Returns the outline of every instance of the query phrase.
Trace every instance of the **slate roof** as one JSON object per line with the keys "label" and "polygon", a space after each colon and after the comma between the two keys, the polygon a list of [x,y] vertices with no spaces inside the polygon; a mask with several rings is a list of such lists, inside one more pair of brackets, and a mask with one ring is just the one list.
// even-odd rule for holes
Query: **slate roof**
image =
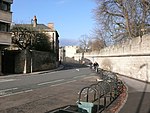
{"label": "slate roof", "polygon": [[36,31],[45,31],[52,32],[57,31],[50,28],[43,24],[37,24],[36,27],[33,27],[33,24],[16,24],[13,26],[19,27],[23,27],[35,30]]}

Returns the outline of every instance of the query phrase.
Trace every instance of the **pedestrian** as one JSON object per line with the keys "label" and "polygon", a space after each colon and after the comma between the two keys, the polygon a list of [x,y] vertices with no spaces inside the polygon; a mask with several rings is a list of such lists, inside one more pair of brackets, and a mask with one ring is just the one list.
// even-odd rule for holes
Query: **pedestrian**
{"label": "pedestrian", "polygon": [[94,69],[97,73],[98,71],[99,64],[95,61],[93,65],[94,67]]}
{"label": "pedestrian", "polygon": [[93,63],[91,62],[89,64],[91,70],[92,68]]}

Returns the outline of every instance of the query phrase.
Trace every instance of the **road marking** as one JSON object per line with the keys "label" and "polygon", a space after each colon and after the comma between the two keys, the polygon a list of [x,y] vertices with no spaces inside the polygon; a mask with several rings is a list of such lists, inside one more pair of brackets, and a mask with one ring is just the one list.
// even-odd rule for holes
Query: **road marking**
{"label": "road marking", "polygon": [[12,89],[8,89],[0,90],[0,92],[4,92],[12,90],[15,90],[19,88],[10,88]]}
{"label": "road marking", "polygon": [[73,81],[69,81],[57,84],[51,85],[51,87],[56,86],[63,85],[69,83],[77,81],[75,80],[71,80]]}
{"label": "road marking", "polygon": [[82,75],[80,76],[76,76],[72,78],[81,78],[86,76],[87,75]]}
{"label": "road marking", "polygon": [[42,83],[37,84],[39,85],[44,85],[57,82],[64,81],[64,79],[60,79],[60,80],[51,81]]}
{"label": "road marking", "polygon": [[0,96],[1,97],[6,97],[15,95],[19,94],[26,93],[33,91],[32,89],[28,90],[27,90],[14,93],[10,92],[11,93]]}
{"label": "road marking", "polygon": [[33,89],[29,89],[29,90],[24,91],[25,93],[33,91]]}
{"label": "road marking", "polygon": [[50,72],[50,74],[53,74],[58,72]]}
{"label": "road marking", "polygon": [[8,82],[18,80],[16,79],[0,79],[0,82]]}
{"label": "road marking", "polygon": [[94,76],[91,76],[83,78],[84,79],[92,78]]}
{"label": "road marking", "polygon": [[5,95],[7,93],[5,92],[0,92],[0,95]]}
{"label": "road marking", "polygon": [[81,71],[78,69],[76,69],[76,71]]}

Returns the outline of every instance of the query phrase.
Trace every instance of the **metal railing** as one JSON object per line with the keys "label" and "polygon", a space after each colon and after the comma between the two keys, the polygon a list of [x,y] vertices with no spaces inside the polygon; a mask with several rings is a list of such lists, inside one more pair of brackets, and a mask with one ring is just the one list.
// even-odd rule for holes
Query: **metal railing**
{"label": "metal railing", "polygon": [[78,99],[77,104],[78,105],[71,106],[73,105],[69,105],[62,108],[57,109],[46,113],[100,113],[105,110],[106,110],[109,105],[111,105],[114,100],[122,93],[124,84],[123,83],[117,76],[117,74],[115,73],[104,70],[100,70],[98,73],[99,77],[100,75],[101,80],[95,83],[85,87],[80,90]]}
{"label": "metal railing", "polygon": [[[106,109],[119,95],[122,91],[123,87],[123,82],[119,79],[118,78],[116,74],[108,71],[104,71],[104,69],[102,73],[103,75],[101,76],[102,80],[96,83],[86,87],[82,88],[79,94],[79,99],[77,104],[79,108],[80,113],[99,113]],[[89,108],[88,103],[90,104],[94,104],[90,107],[92,108]],[[86,110],[87,112],[84,111]],[[81,105],[82,104],[84,105]]]}

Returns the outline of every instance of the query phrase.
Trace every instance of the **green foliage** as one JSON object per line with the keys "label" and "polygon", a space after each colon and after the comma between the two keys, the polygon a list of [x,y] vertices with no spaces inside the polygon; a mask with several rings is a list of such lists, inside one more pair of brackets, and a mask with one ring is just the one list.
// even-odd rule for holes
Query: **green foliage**
{"label": "green foliage", "polygon": [[42,33],[38,33],[35,35],[35,39],[32,45],[32,49],[40,51],[51,51],[51,41],[50,43],[49,38],[46,34]]}

